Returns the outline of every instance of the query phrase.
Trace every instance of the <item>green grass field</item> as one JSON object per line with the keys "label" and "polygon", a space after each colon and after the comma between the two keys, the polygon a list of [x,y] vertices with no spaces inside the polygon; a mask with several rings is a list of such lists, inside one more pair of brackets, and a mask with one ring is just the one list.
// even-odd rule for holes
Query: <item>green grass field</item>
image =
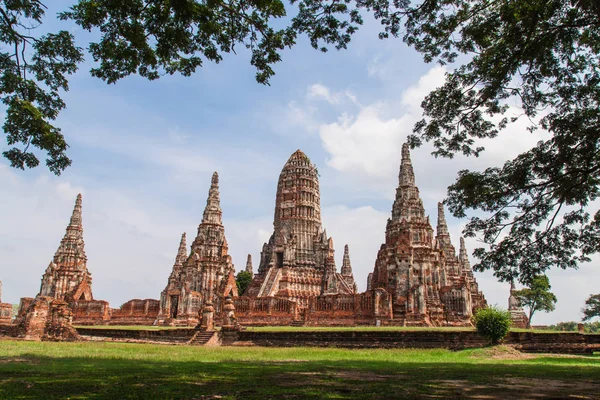
{"label": "green grass field", "polygon": [[342,399],[453,398],[564,398],[570,396],[581,398],[600,398],[600,357],[572,357],[523,355],[508,348],[502,347],[455,352],[443,350],[357,350],[302,348],[219,347],[207,348],[201,347],[106,343],[58,343],[3,340],[0,344],[0,399],[270,399],[274,398],[297,399]]}

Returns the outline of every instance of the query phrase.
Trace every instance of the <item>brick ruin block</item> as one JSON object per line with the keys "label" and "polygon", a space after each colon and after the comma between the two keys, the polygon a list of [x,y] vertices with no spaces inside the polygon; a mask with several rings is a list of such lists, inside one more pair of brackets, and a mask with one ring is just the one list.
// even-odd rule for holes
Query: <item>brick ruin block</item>
{"label": "brick ruin block", "polygon": [[80,339],[76,331],[72,326],[72,313],[68,303],[48,296],[38,296],[30,301],[26,300],[21,302],[21,307],[26,309],[20,312],[21,318],[17,318],[17,327],[16,332],[18,336],[26,339],[35,340],[71,341]]}
{"label": "brick ruin block", "polygon": [[199,313],[199,318],[200,322],[196,328],[205,331],[215,331],[215,321],[214,323],[215,315],[215,309],[211,301],[206,301],[202,309]]}
{"label": "brick ruin block", "polygon": [[202,220],[198,228],[197,235],[191,246],[190,255],[187,256],[185,233],[182,237],[177,256],[165,290],[161,293],[160,308],[156,322],[162,325],[187,325],[192,326],[198,323],[198,314],[206,301],[219,305],[225,293],[234,290],[237,297],[237,287],[231,288],[231,278],[235,272],[231,257],[228,253],[228,246],[223,225],[218,182],[218,175],[216,171],[212,177],[207,201]]}
{"label": "brick ruin block", "polygon": [[515,285],[514,280],[511,280],[510,293],[508,301],[508,309],[511,315],[512,326],[518,328],[527,328],[529,324],[529,319],[525,313],[518,299],[515,295],[516,289]]}
{"label": "brick ruin block", "polygon": [[463,238],[458,258],[448,232],[442,203],[438,203],[438,222],[436,236],[427,217],[417,188],[408,146],[404,144],[402,148],[402,158],[399,175],[399,183],[392,209],[392,215],[386,225],[386,240],[379,250],[374,270],[369,279],[368,288],[373,289],[382,288],[391,294],[393,307],[393,323],[417,326],[471,325],[471,317],[475,310],[486,305],[485,299],[480,291],[470,266]]}
{"label": "brick ruin block", "polygon": [[276,196],[274,222],[274,231],[268,242],[263,245],[259,267],[257,272],[246,293],[250,297],[266,298],[271,297],[283,298],[297,302],[300,308],[307,308],[309,298],[325,294],[352,294],[356,292],[354,281],[348,259],[344,275],[338,272],[335,266],[333,241],[322,227],[318,173],[316,168],[302,151],[296,150],[285,164],[279,177]]}
{"label": "brick ruin block", "polygon": [[110,320],[109,324],[114,325],[153,325],[157,317],[160,306],[158,300],[152,299],[132,299],[123,304],[119,309],[111,309]]}
{"label": "brick ruin block", "polygon": [[109,303],[103,300],[80,300],[72,303],[73,315],[73,320],[76,325],[108,325],[111,318],[111,311]]}
{"label": "brick ruin block", "polygon": [[52,300],[49,305],[49,318],[46,319],[46,324],[42,340],[53,341],[75,341],[80,339],[80,336],[72,325],[72,311],[67,302],[59,300]]}
{"label": "brick ruin block", "polygon": [[10,324],[12,320],[12,304],[6,303],[2,303],[2,281],[0,281],[0,324],[5,325]]}

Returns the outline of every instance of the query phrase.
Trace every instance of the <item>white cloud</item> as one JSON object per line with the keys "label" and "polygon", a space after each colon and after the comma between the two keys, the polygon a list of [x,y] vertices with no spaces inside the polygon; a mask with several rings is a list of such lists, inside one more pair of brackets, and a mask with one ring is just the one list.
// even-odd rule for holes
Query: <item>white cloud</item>
{"label": "white cloud", "polygon": [[[311,105],[300,105],[295,101],[290,101],[283,111],[283,118],[280,118],[278,114],[273,117],[276,130],[274,130],[280,134],[286,134],[289,130],[290,127],[299,127],[304,128],[307,133],[312,133],[316,132],[318,125],[315,119],[315,115],[317,108]],[[285,130],[281,128],[285,126]]]}
{"label": "white cloud", "polygon": [[403,135],[413,122],[411,116],[402,116],[398,118],[384,118],[384,104],[374,104],[362,108],[356,116],[345,113],[340,116],[336,122],[321,125],[319,131],[324,149],[329,153],[330,159],[326,162],[329,166],[339,171],[363,174],[371,176],[385,176],[395,169],[394,163],[386,160],[396,160],[399,146],[401,146]]}
{"label": "white cloud", "polygon": [[308,98],[314,98],[318,99],[321,98],[325,100],[331,104],[336,104],[340,102],[338,95],[332,95],[328,87],[321,84],[313,84],[308,88],[307,93]]}
{"label": "white cloud", "polygon": [[339,116],[336,122],[321,124],[319,131],[323,146],[330,156],[327,164],[337,170],[377,178],[388,176],[397,170],[399,149],[417,120],[420,110],[420,103],[426,94],[443,83],[445,71],[444,67],[435,67],[422,77],[416,85],[409,88],[402,94],[400,100],[382,101],[361,107],[355,114],[344,112]]}

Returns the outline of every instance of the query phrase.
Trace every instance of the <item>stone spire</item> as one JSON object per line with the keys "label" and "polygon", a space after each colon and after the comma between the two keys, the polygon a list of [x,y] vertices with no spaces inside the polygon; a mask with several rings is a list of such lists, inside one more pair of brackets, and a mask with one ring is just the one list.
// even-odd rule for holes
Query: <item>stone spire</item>
{"label": "stone spire", "polygon": [[43,275],[40,291],[40,295],[45,296],[53,297],[60,300],[72,301],[81,299],[92,300],[91,281],[91,275],[87,268],[87,257],[85,251],[85,244],[83,238],[82,215],[82,195],[78,194],[72,214],[64,236],[50,264]]}
{"label": "stone spire", "polygon": [[415,177],[411,160],[410,155],[409,146],[406,142],[402,146],[402,156],[399,177],[399,186],[415,186]]}
{"label": "stone spire", "polygon": [[220,205],[220,200],[218,180],[218,173],[214,172],[212,176],[211,183],[205,208],[202,221],[198,226],[197,235],[191,246],[190,255],[196,254],[202,258],[210,258],[219,259],[222,257],[228,257],[228,246],[222,221],[222,211]]}
{"label": "stone spire", "polygon": [[421,221],[425,219],[425,213],[422,200],[420,198],[418,189],[415,184],[415,177],[409,151],[409,146],[405,143],[402,147],[402,156],[399,174],[399,185],[396,191],[396,197],[392,209],[392,220],[399,220],[404,219],[408,221]]}
{"label": "stone spire", "polygon": [[437,231],[437,235],[439,236],[446,235],[444,236],[449,236],[449,234],[444,211],[444,207],[442,202],[438,202],[438,212]]}
{"label": "stone spire", "polygon": [[346,244],[344,248],[343,263],[342,262],[341,273],[343,275],[352,275],[352,269],[350,261],[349,252],[349,248],[347,244]]}
{"label": "stone spire", "polygon": [[87,257],[85,252],[83,236],[82,217],[82,195],[78,193],[69,224],[66,229],[66,232],[54,256],[53,262],[56,264],[63,264],[67,263],[78,269],[85,268],[87,261]]}
{"label": "stone spire", "polygon": [[443,203],[438,202],[438,213],[437,230],[437,234],[436,238],[440,247],[445,251],[446,257],[455,257],[455,249],[451,242],[451,240],[446,222]]}
{"label": "stone spire", "polygon": [[245,272],[253,273],[252,258],[251,254],[248,254],[247,256],[247,260],[245,270]]}
{"label": "stone spire", "polygon": [[222,211],[220,205],[219,185],[218,178],[218,173],[214,172],[212,176],[211,184],[205,209],[204,211],[202,223],[206,223],[218,225],[222,225]]}
{"label": "stone spire", "polygon": [[180,244],[178,250],[177,257],[176,255],[175,265],[180,266],[184,264],[188,257],[187,252],[186,237],[186,233],[184,232],[181,237]]}
{"label": "stone spire", "polygon": [[69,226],[72,227],[81,229],[82,225],[82,195],[78,194],[76,198],[76,201],[73,212],[71,217]]}
{"label": "stone spire", "polygon": [[460,243],[459,258],[462,268],[467,271],[471,271],[471,266],[469,261],[468,254],[466,249],[465,242],[463,237],[460,237]]}

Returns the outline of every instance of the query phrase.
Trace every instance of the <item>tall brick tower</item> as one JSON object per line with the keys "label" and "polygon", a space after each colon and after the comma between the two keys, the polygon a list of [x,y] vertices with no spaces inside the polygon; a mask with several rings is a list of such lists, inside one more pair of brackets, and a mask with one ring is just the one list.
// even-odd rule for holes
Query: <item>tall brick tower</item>
{"label": "tall brick tower", "polygon": [[335,268],[333,242],[322,228],[318,174],[317,169],[302,151],[298,150],[291,155],[280,174],[277,187],[274,217],[274,231],[268,243],[264,243],[258,271],[247,292],[249,296],[265,297],[270,296],[286,298],[297,301],[300,307],[306,305],[309,297],[323,294],[354,293],[356,288],[348,284],[349,276],[345,279]]}

